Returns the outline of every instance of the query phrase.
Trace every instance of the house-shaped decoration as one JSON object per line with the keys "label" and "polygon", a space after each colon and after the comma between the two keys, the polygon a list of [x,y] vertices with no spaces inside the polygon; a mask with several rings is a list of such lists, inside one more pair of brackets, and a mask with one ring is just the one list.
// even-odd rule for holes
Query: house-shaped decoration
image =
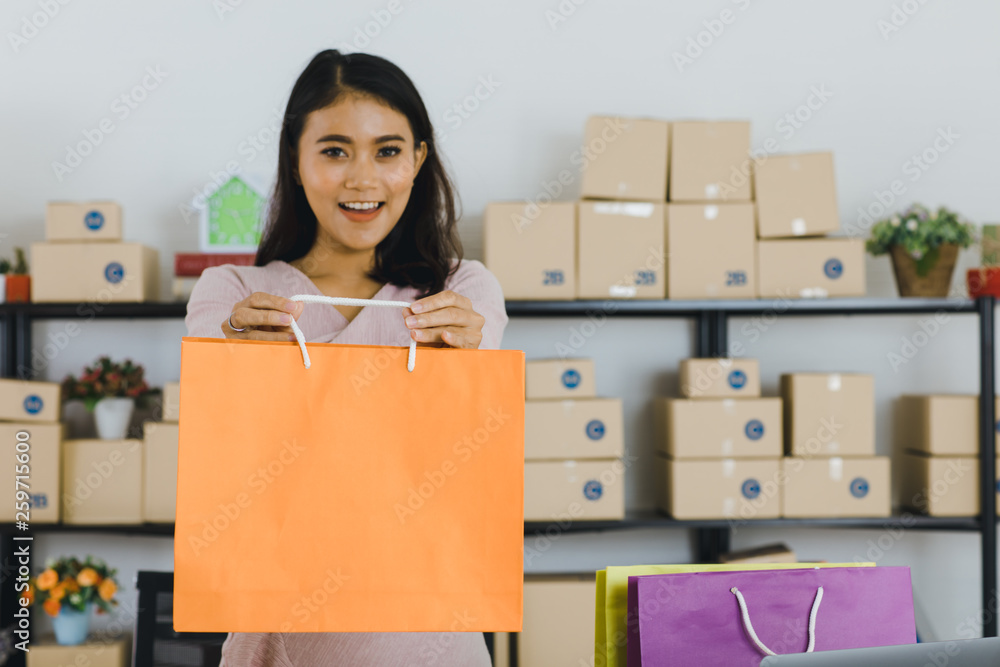
{"label": "house-shaped decoration", "polygon": [[240,253],[255,252],[260,242],[263,223],[262,217],[266,200],[265,190],[256,178],[245,174],[235,174],[203,198],[197,197],[192,206],[199,211],[199,241],[201,251],[205,253]]}

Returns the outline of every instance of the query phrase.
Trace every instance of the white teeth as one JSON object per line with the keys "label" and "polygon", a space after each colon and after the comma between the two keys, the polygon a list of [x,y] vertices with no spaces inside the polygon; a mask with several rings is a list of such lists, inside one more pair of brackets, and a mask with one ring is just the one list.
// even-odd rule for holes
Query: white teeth
{"label": "white teeth", "polygon": [[351,202],[349,203],[343,203],[342,205],[347,208],[355,210],[369,210],[375,208],[379,206],[379,202]]}

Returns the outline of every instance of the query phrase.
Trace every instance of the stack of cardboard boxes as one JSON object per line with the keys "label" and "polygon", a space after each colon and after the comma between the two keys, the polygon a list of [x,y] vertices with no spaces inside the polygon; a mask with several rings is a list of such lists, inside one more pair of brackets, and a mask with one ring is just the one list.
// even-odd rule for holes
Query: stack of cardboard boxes
{"label": "stack of cardboard boxes", "polygon": [[155,249],[136,243],[122,242],[122,215],[120,206],[113,202],[49,202],[46,214],[46,241],[31,244],[31,299],[35,302],[77,302],[81,301],[118,302],[139,302],[158,299],[158,255]]}
{"label": "stack of cardboard boxes", "polygon": [[833,155],[828,153],[766,156],[755,162],[754,184],[757,213],[759,298],[821,298],[831,296],[863,296],[866,291],[863,241],[858,239],[822,237],[840,228],[834,176]]}
{"label": "stack of cardboard boxes", "polygon": [[875,422],[874,379],[871,375],[831,373],[795,373],[780,376],[785,418],[785,458],[782,463],[782,516],[798,518],[833,517],[884,517],[891,515],[890,462],[888,457],[875,457]]}
{"label": "stack of cardboard boxes", "polygon": [[908,395],[900,397],[897,415],[895,465],[900,507],[932,516],[976,516],[980,513],[979,472],[979,423],[978,419],[979,397],[974,395]]}
{"label": "stack of cardboard boxes", "polygon": [[0,522],[11,523],[23,520],[30,525],[36,523],[58,523],[60,519],[60,448],[63,437],[63,426],[60,422],[60,386],[56,383],[0,379],[0,437],[13,465],[0,480],[0,493],[5,500],[0,507]]}
{"label": "stack of cardboard boxes", "polygon": [[624,443],[621,399],[597,398],[593,361],[589,359],[528,361],[526,365],[524,515],[525,521],[624,519]]}
{"label": "stack of cardboard boxes", "polygon": [[782,420],[781,399],[761,398],[759,364],[753,359],[687,359],[680,363],[681,398],[662,398],[655,401],[658,490],[658,507],[677,519],[778,518],[780,509],[779,473],[782,447]]}
{"label": "stack of cardboard boxes", "polygon": [[163,393],[162,421],[148,421],[144,423],[144,448],[143,519],[147,522],[173,523],[175,521],[179,436],[179,401],[180,385],[176,381],[164,384]]}

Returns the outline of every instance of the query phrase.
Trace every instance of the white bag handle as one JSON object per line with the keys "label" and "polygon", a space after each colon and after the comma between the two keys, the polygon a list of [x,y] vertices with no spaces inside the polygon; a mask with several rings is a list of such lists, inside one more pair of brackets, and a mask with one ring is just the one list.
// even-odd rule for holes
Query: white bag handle
{"label": "white bag handle", "polygon": [[[339,297],[335,297],[312,295],[294,295],[289,300],[307,303],[323,303],[333,305],[362,306],[370,305],[406,308],[410,306],[410,302]],[[290,325],[297,341],[302,354],[305,368],[310,368],[311,362],[306,347],[303,334],[296,321],[293,318]],[[416,341],[411,338],[410,342],[407,366],[407,370],[412,372],[415,364]]]}
{"label": "white bag handle", "polygon": [[[736,587],[730,589],[737,599],[741,610],[742,619],[744,627],[750,638],[759,650],[763,653],[770,656],[778,655],[765,646],[758,637],[749,618],[749,614],[744,597]],[[815,639],[815,628],[816,616],[823,597],[824,590],[822,586],[817,589],[817,591],[810,614],[808,630],[809,638],[808,646],[805,652],[809,653],[814,651]]]}

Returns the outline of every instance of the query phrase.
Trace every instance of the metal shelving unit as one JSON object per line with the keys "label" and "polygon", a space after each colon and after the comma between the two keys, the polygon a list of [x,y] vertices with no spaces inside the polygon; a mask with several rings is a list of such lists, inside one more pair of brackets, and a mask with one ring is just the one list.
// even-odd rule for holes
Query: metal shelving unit
{"label": "metal shelving unit", "polygon": [[[758,519],[743,521],[680,521],[652,512],[632,512],[622,521],[590,521],[561,526],[553,522],[526,522],[525,535],[543,534],[554,526],[561,532],[586,532],[646,528],[687,529],[693,531],[696,559],[710,562],[729,548],[732,527],[750,526],[800,528],[871,529],[901,528],[923,530],[979,532],[981,539],[983,609],[995,608],[997,591],[997,525],[994,414],[994,335],[995,298],[985,297],[975,301],[966,299],[867,299],[717,301],[620,300],[546,301],[507,301],[507,312],[510,317],[584,317],[593,315],[632,317],[668,317],[694,320],[696,327],[695,355],[706,357],[727,356],[729,318],[734,317],[882,316],[947,312],[977,316],[979,324],[980,394],[980,473],[981,513],[979,517],[942,518],[905,514],[891,518],[869,519]],[[185,302],[128,304],[0,304],[0,377],[31,378],[32,322],[45,319],[176,319],[186,315]],[[74,532],[98,532],[135,535],[173,535],[173,524],[147,524],[122,526],[32,525],[33,533]],[[12,620],[10,612],[16,600],[12,577],[0,588],[1,626],[8,626]],[[13,525],[0,523],[0,561],[6,569],[13,555]],[[997,636],[997,616],[991,613],[984,624],[984,636]]]}

